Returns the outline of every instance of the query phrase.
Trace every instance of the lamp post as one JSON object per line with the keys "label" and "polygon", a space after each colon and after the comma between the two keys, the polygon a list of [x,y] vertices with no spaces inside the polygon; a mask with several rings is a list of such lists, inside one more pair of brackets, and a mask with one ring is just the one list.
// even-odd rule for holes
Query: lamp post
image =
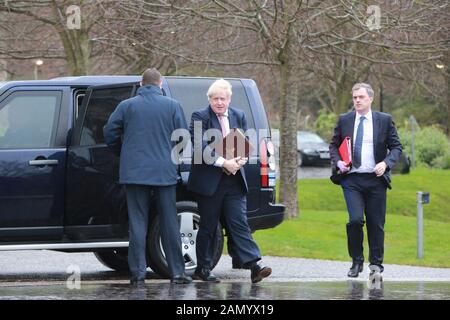
{"label": "lamp post", "polygon": [[38,70],[41,65],[43,65],[43,60],[39,59],[35,61],[34,70],[34,79],[37,80],[38,80]]}

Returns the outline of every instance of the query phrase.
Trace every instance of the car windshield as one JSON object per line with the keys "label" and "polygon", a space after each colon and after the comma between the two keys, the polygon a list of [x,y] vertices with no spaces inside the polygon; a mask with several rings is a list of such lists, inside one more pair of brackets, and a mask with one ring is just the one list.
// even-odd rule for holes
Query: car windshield
{"label": "car windshield", "polygon": [[325,142],[321,137],[314,133],[310,132],[298,132],[297,135],[297,139],[302,142],[307,143],[325,143]]}

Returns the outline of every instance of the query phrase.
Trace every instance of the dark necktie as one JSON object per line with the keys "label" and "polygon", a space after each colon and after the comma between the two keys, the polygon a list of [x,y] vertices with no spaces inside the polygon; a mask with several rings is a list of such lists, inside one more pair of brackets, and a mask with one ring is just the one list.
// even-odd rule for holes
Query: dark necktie
{"label": "dark necktie", "polygon": [[353,162],[353,166],[358,169],[361,165],[361,156],[362,146],[364,131],[364,125],[363,123],[366,118],[362,116],[359,123],[356,136],[354,149]]}

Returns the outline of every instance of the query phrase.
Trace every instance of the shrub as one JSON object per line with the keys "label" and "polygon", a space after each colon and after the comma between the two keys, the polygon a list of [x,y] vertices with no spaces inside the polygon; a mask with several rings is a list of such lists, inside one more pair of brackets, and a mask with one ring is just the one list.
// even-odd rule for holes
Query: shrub
{"label": "shrub", "polygon": [[330,142],[333,134],[334,129],[337,123],[338,116],[336,114],[328,112],[326,109],[322,109],[319,111],[319,115],[314,124],[315,130],[318,134],[324,138],[327,142]]}
{"label": "shrub", "polygon": [[[425,127],[417,131],[414,136],[414,148],[416,165],[423,164],[430,167],[443,168],[450,168],[449,160],[450,156],[450,143],[446,135],[438,127],[432,126]],[[399,133],[401,141],[404,147],[404,152],[411,156],[412,156],[411,150],[412,138],[411,131],[404,129],[400,129]]]}
{"label": "shrub", "polygon": [[450,153],[446,153],[448,154],[435,158],[432,162],[432,166],[433,168],[446,169],[450,169]]}

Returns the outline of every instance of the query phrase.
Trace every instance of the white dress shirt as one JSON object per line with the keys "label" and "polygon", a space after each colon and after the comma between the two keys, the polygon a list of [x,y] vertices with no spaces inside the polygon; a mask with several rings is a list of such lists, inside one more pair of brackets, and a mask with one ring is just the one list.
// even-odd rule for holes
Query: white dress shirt
{"label": "white dress shirt", "polygon": [[[375,163],[374,155],[373,134],[373,120],[372,113],[370,110],[365,116],[364,125],[364,131],[362,143],[361,160],[361,166],[358,168],[351,167],[350,173],[371,173],[374,171]],[[353,150],[354,148],[354,143],[356,139],[357,130],[360,122],[361,114],[356,113],[354,129],[353,136]]]}

